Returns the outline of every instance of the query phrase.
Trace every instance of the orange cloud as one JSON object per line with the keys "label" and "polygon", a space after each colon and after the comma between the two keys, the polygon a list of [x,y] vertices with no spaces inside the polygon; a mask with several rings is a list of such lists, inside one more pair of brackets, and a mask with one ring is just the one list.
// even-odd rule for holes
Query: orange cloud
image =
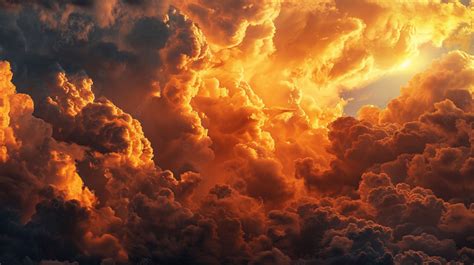
{"label": "orange cloud", "polygon": [[0,243],[0,263],[62,264],[75,261],[86,264],[283,264],[303,263],[326,264],[470,263],[474,262],[473,193],[474,56],[462,51],[450,51],[412,79],[386,107],[363,106],[356,117],[342,117],[345,102],[340,94],[396,70],[427,46],[439,47],[467,42],[472,36],[472,7],[455,1],[388,2],[384,1],[299,1],[129,0],[53,2],[44,1],[10,2],[0,1],[0,55],[13,63],[0,62]]}

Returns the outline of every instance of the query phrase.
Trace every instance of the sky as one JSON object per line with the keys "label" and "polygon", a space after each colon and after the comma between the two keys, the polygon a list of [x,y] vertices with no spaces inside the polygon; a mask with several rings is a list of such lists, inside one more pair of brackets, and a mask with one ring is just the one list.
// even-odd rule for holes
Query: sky
{"label": "sky", "polygon": [[366,85],[354,90],[344,91],[341,93],[342,97],[348,101],[344,108],[344,114],[353,116],[357,115],[357,111],[364,105],[374,105],[383,108],[388,104],[390,100],[398,96],[402,87],[407,84],[412,77],[419,72],[428,68],[433,59],[438,58],[454,49],[449,47],[422,47],[419,54],[410,59],[408,59],[400,64],[399,68],[382,76],[377,78]]}
{"label": "sky", "polygon": [[474,4],[469,1],[445,0],[393,1],[369,0],[0,0],[0,265],[142,265],[195,264],[199,265],[386,264],[474,264]]}

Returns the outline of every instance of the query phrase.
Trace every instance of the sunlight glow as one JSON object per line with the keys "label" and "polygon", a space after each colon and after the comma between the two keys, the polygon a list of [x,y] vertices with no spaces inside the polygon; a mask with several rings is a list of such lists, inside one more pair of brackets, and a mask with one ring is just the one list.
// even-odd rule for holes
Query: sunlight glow
{"label": "sunlight glow", "polygon": [[406,59],[406,60],[402,62],[402,64],[398,67],[402,70],[405,70],[411,66],[412,64],[412,60],[410,59]]}

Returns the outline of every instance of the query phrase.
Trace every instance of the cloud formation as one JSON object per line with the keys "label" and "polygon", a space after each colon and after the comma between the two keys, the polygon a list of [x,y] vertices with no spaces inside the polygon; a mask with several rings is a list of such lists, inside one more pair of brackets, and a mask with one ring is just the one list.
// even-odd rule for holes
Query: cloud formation
{"label": "cloud formation", "polygon": [[467,51],[453,50],[433,62],[430,67],[415,75],[385,107],[363,106],[356,117],[343,117],[342,90],[353,89],[395,69],[426,46],[461,45],[472,38],[473,6],[454,1],[389,2],[383,1],[229,1],[198,0],[19,1],[0,1],[0,59],[0,111],[0,264],[421,264],[474,263],[474,100],[474,57]]}

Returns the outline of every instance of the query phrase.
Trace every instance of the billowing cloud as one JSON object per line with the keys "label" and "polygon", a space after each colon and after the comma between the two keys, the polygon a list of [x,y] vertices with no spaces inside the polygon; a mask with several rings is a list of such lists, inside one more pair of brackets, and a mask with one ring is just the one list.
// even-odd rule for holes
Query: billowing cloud
{"label": "billowing cloud", "polygon": [[473,92],[474,67],[472,64],[473,56],[465,53],[453,52],[445,57],[437,61],[431,66],[430,71],[416,75],[402,91],[400,96],[389,103],[388,107],[382,114],[380,118],[382,122],[403,122],[414,121],[422,114],[435,108],[435,103],[442,101],[444,99],[448,99],[454,103],[459,108],[465,111],[471,111],[473,106],[471,93]]}
{"label": "billowing cloud", "polygon": [[0,60],[0,96],[0,263],[5,264],[443,264],[474,263],[474,132],[474,58],[467,49],[448,52],[412,78],[386,107],[363,106],[356,117],[343,117],[343,91],[357,88],[385,74],[392,73],[426,47],[463,47],[472,39],[472,5],[454,1],[426,1],[390,3],[386,1],[216,1],[212,0],[0,1]]}

